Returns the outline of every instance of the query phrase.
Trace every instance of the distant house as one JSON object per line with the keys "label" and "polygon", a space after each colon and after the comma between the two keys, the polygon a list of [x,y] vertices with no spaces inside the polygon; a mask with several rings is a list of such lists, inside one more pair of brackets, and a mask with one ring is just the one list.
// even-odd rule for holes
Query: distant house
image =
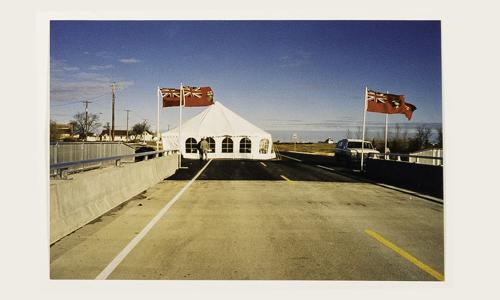
{"label": "distant house", "polygon": [[156,141],[157,139],[155,135],[155,134],[152,133],[148,131],[145,131],[140,137],[141,140],[145,142],[148,141]]}
{"label": "distant house", "polygon": [[[125,130],[114,130],[115,136],[114,141],[127,141],[127,131]],[[105,129],[104,129],[99,136],[99,140],[102,141],[110,141],[112,140],[111,135],[111,130]],[[134,136],[130,130],[128,133],[128,137],[129,141],[134,140],[135,138],[135,134]]]}
{"label": "distant house", "polygon": [[[155,135],[149,131],[145,131],[144,133],[140,135],[136,135],[131,131],[129,131],[128,137],[128,141],[136,141],[140,142],[155,141],[156,139]],[[115,141],[121,141],[126,142],[127,140],[127,131],[125,130],[115,130]],[[111,139],[110,130],[106,129],[104,129],[99,136],[98,140],[103,141],[111,141]]]}
{"label": "distant house", "polygon": [[75,133],[74,130],[73,124],[69,123],[65,124],[58,124],[56,123],[53,128],[51,124],[51,139],[56,140],[72,139],[76,139],[79,138],[79,134]]}
{"label": "distant house", "polygon": [[85,141],[98,141],[99,137],[92,133],[90,134],[85,137]]}

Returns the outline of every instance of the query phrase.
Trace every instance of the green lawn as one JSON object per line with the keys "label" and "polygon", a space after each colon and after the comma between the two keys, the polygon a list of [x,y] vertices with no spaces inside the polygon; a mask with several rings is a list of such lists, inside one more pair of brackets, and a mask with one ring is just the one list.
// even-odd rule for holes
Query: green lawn
{"label": "green lawn", "polygon": [[274,143],[275,147],[280,151],[294,151],[312,153],[328,153],[332,154],[336,144],[319,143],[303,144],[299,143],[295,144],[291,143]]}

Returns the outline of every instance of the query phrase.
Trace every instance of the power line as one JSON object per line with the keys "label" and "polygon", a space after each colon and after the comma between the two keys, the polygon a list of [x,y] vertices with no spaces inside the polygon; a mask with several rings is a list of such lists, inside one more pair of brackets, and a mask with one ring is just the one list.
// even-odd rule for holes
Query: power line
{"label": "power line", "polygon": [[52,105],[50,106],[55,107],[56,107],[69,105],[79,103],[82,101],[74,101],[72,102],[62,104]]}
{"label": "power line", "polygon": [[[56,104],[50,106],[55,107],[56,107],[69,105],[79,103],[85,100],[77,100],[79,101],[74,101],[66,103],[60,104]],[[94,100],[104,96],[108,94],[106,93],[105,93],[92,98],[88,98],[84,97],[83,99],[92,100]],[[98,100],[99,101],[103,99]]]}
{"label": "power line", "polygon": [[[82,97],[81,99],[83,100],[78,100],[67,103],[57,104],[50,105],[54,107],[61,106],[69,105],[79,103],[85,99],[90,100],[95,100],[104,96],[108,95],[108,93],[107,92],[91,98],[87,97]],[[115,82],[111,82],[112,85],[114,85],[115,91],[119,91],[123,89],[125,89],[125,87],[121,87],[120,85]],[[104,99],[101,99],[97,101],[100,101]]]}
{"label": "power line", "polygon": [[[96,96],[92,98],[88,98],[88,100],[94,100],[102,97],[108,95],[108,93],[103,93],[103,94]],[[98,100],[96,101],[99,101],[104,100],[102,99]]]}
{"label": "power line", "polygon": [[51,113],[50,116],[64,116],[73,117],[73,114],[57,113]]}
{"label": "power line", "polygon": [[[103,93],[105,94],[102,94],[93,98],[88,99],[90,100],[94,100],[97,99],[106,95],[108,95],[108,93]],[[99,101],[103,100],[101,99],[99,100],[97,101]]]}

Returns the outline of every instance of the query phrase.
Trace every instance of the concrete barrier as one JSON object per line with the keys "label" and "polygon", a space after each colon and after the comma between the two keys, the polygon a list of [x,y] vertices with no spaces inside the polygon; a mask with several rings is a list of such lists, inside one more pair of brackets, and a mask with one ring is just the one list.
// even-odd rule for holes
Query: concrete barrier
{"label": "concrete barrier", "polygon": [[174,174],[177,168],[178,160],[178,155],[174,154],[130,164],[125,164],[119,167],[111,167],[99,169],[72,175],[70,180],[51,180],[50,185],[50,244],[54,242],[107,212],[136,195],[149,188],[165,178]]}
{"label": "concrete barrier", "polygon": [[379,182],[385,183],[411,190],[443,199],[443,167],[439,166],[406,162],[377,159],[367,159],[366,170],[368,177]]}

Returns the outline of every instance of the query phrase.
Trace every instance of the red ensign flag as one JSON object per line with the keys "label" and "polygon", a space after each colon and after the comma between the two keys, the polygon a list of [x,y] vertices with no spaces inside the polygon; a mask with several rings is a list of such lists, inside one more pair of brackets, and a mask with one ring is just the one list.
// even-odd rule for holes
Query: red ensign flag
{"label": "red ensign flag", "polygon": [[367,97],[367,111],[374,112],[384,113],[389,114],[403,114],[410,120],[412,116],[413,111],[417,108],[412,104],[405,102],[405,96],[378,92],[372,90],[368,90]]}
{"label": "red ensign flag", "polygon": [[[213,98],[214,94],[210,87],[194,87],[185,86],[183,89],[184,99],[184,103],[183,103],[185,107],[208,106],[213,104],[214,102]],[[170,88],[160,88],[160,92],[163,100],[163,107],[180,106],[180,89]]]}

